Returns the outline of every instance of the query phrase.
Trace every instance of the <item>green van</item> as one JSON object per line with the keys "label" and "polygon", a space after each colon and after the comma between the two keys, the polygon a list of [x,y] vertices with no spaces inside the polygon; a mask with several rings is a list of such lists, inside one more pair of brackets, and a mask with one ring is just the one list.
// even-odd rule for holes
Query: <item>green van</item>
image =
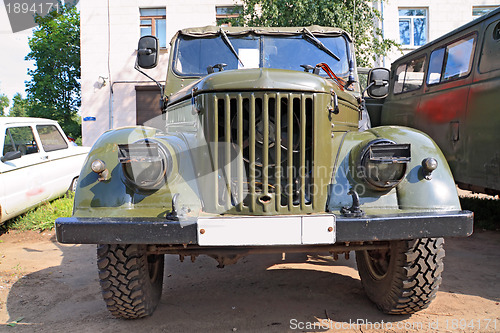
{"label": "green van", "polygon": [[498,98],[500,90],[500,8],[497,9],[451,32],[396,60],[392,65],[388,94],[382,108],[369,110],[373,126],[384,125],[401,125],[419,129],[431,136],[442,150],[450,166],[457,183],[461,188],[490,194],[500,194],[500,132],[498,128],[500,121]]}

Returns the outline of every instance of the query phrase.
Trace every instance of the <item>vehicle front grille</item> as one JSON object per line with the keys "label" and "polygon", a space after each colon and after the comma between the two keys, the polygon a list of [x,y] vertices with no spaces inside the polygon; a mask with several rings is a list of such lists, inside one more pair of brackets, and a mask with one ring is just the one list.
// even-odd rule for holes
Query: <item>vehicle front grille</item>
{"label": "vehicle front grille", "polygon": [[204,113],[204,126],[205,136],[210,146],[210,157],[215,171],[213,179],[216,211],[225,211],[233,213],[258,214],[284,214],[313,212],[314,202],[314,177],[313,172],[314,148],[314,94],[294,93],[243,92],[239,93],[217,93],[206,96],[207,106]]}

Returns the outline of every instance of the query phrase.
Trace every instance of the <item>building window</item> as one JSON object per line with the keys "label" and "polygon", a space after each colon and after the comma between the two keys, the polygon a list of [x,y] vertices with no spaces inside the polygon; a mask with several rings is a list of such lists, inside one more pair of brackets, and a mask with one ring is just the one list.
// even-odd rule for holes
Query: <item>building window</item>
{"label": "building window", "polygon": [[166,39],[166,8],[140,8],[140,34],[142,38],[142,36],[151,35],[156,36],[159,40],[160,47],[166,48],[167,44]]}
{"label": "building window", "polygon": [[242,6],[216,6],[216,17],[217,25],[222,26],[231,26],[231,24],[230,20],[239,16],[243,9]]}
{"label": "building window", "polygon": [[404,46],[413,47],[420,46],[424,45],[427,41],[427,9],[399,9],[399,20],[400,42]]}
{"label": "building window", "polygon": [[497,8],[497,6],[473,6],[472,10],[472,14],[474,18],[487,14]]}

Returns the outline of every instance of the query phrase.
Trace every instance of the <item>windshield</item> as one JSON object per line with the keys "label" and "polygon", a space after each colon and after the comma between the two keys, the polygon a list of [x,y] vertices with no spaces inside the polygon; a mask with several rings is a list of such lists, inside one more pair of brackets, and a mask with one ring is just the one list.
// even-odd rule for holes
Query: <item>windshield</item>
{"label": "windshield", "polygon": [[[339,57],[340,62],[326,52],[299,35],[295,36],[283,36],[251,35],[241,36],[227,36],[238,55],[238,58],[220,36],[216,36],[209,38],[195,38],[184,36],[180,36],[177,41],[174,52],[174,71],[178,74],[186,76],[202,76],[207,75],[207,67],[219,64],[226,64],[225,70],[248,68],[270,68],[303,71],[302,65],[306,64],[312,66],[324,62],[330,66],[334,73],[340,76],[347,75],[349,68],[347,42],[343,36],[334,36],[326,37],[316,36],[326,47]],[[239,56],[241,62],[237,61]],[[319,73],[326,76],[324,72]]]}

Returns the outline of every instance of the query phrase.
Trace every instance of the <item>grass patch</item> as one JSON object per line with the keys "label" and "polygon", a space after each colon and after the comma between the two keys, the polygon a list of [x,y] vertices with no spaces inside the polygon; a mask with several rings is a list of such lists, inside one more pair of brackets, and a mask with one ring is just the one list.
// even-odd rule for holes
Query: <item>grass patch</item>
{"label": "grass patch", "polygon": [[500,230],[500,200],[486,198],[464,197],[460,197],[460,202],[463,210],[469,210],[474,212],[474,227],[477,228],[489,230]]}
{"label": "grass patch", "polygon": [[68,194],[60,198],[50,202],[46,202],[39,206],[9,221],[2,227],[4,231],[13,230],[18,230],[23,231],[30,230],[41,231],[53,229],[55,220],[59,217],[67,217],[72,215],[74,193],[70,192]]}

